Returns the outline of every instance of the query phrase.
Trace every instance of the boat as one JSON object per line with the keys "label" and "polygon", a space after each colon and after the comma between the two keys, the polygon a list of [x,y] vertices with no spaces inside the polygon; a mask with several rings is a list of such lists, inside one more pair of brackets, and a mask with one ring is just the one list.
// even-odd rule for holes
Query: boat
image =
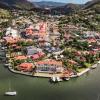
{"label": "boat", "polygon": [[5,67],[8,67],[12,65],[9,63],[4,64]]}
{"label": "boat", "polygon": [[17,92],[15,91],[10,91],[12,92],[9,91],[4,93],[6,94],[5,95],[9,96],[13,96],[17,95]]}
{"label": "boat", "polygon": [[54,82],[56,82],[56,77],[52,76],[54,77],[51,77],[51,81]]}
{"label": "boat", "polygon": [[63,81],[60,77],[56,77],[56,80],[59,82]]}
{"label": "boat", "polygon": [[68,77],[65,77],[61,78],[65,81],[67,81],[71,79]]}
{"label": "boat", "polygon": [[95,69],[97,66],[97,64],[96,64],[91,67],[93,69]]}
{"label": "boat", "polygon": [[98,61],[98,64],[100,64],[100,61]]}
{"label": "boat", "polygon": [[7,47],[1,47],[2,51],[3,50],[7,49]]}
{"label": "boat", "polygon": [[56,77],[54,76],[50,78],[50,81],[55,83],[63,81],[60,77]]}
{"label": "boat", "polygon": [[11,88],[10,82],[9,84],[9,90],[7,92],[6,91],[4,95],[7,96],[16,96],[17,94],[17,92],[16,91],[12,91]]}
{"label": "boat", "polygon": [[61,80],[54,76],[50,78],[50,82],[57,83]]}

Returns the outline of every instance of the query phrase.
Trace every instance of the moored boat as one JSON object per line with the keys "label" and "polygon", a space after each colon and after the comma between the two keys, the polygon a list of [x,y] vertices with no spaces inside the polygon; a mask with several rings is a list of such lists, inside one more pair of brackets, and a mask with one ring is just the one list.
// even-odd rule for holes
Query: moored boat
{"label": "moored boat", "polygon": [[4,64],[5,67],[8,67],[12,65],[9,63]]}
{"label": "moored boat", "polygon": [[9,91],[4,93],[6,94],[4,95],[9,96],[13,96],[17,95],[17,92],[15,91]]}
{"label": "moored boat", "polygon": [[60,77],[56,77],[56,80],[59,82],[63,81]]}
{"label": "moored boat", "polygon": [[17,94],[17,92],[16,91],[12,91],[11,88],[11,84],[9,82],[9,90],[7,92],[6,91],[4,95],[7,96],[16,96]]}
{"label": "moored boat", "polygon": [[96,64],[91,67],[93,69],[95,69],[97,66],[97,64]]}
{"label": "moored boat", "polygon": [[51,77],[51,81],[54,82],[56,82],[56,77],[52,76],[54,77]]}
{"label": "moored boat", "polygon": [[61,78],[65,81],[67,81],[71,79],[68,77],[65,77]]}

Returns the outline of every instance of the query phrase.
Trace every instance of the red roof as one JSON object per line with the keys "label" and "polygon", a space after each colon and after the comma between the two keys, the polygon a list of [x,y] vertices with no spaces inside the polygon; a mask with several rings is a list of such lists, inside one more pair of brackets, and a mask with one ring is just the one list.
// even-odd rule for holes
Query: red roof
{"label": "red roof", "polygon": [[38,53],[38,54],[40,57],[45,55],[45,53],[41,52]]}
{"label": "red roof", "polygon": [[93,38],[89,39],[86,41],[89,43],[95,43],[96,41],[96,39],[91,39]]}
{"label": "red roof", "polygon": [[27,56],[19,56],[15,57],[15,60],[23,60],[27,59]]}
{"label": "red roof", "polygon": [[73,64],[77,64],[78,63],[73,60],[68,60],[69,63]]}
{"label": "red roof", "polygon": [[7,37],[2,38],[7,42],[5,43],[11,43],[9,44],[17,43],[19,40],[19,38]]}
{"label": "red roof", "polygon": [[77,51],[76,50],[75,55],[80,56],[81,54],[81,52],[80,51]]}
{"label": "red roof", "polygon": [[41,64],[42,65],[46,64],[49,65],[53,65],[62,66],[62,62],[60,61],[53,60],[50,60],[46,61],[40,61],[35,64]]}
{"label": "red roof", "polygon": [[34,60],[35,60],[40,58],[38,54],[35,54],[30,57]]}
{"label": "red roof", "polygon": [[33,55],[30,57],[34,60],[39,59],[39,58],[44,56],[45,54],[46,53],[40,52],[38,53]]}
{"label": "red roof", "polygon": [[19,67],[26,68],[32,68],[33,64],[31,63],[23,63],[19,65]]}
{"label": "red roof", "polygon": [[93,55],[97,54],[96,51],[90,51],[89,53]]}
{"label": "red roof", "polygon": [[26,34],[33,34],[33,30],[31,29],[26,29]]}
{"label": "red roof", "polygon": [[32,71],[33,64],[31,63],[24,63],[20,64],[18,69],[20,70],[27,71]]}

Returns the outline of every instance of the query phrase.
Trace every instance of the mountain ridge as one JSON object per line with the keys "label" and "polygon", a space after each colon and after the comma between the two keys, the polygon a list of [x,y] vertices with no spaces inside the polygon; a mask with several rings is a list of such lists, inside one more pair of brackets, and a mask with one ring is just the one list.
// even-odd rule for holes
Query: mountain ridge
{"label": "mountain ridge", "polygon": [[35,7],[34,4],[33,4],[30,2],[26,0],[0,0],[0,7],[6,9],[6,8],[9,9],[14,9],[12,8],[21,9],[27,9],[27,10]]}
{"label": "mountain ridge", "polygon": [[42,1],[38,2],[33,2],[33,5],[34,3],[37,7],[42,8],[53,8],[63,6],[67,4],[65,3],[57,2],[53,1],[55,2],[51,1]]}

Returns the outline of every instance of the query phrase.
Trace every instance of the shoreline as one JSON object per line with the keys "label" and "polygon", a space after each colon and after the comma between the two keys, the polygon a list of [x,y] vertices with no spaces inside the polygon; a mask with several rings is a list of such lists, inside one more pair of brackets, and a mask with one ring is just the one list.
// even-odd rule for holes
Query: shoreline
{"label": "shoreline", "polygon": [[[8,66],[8,69],[12,72],[16,74],[18,74],[28,76],[35,77],[46,78],[50,78],[54,76],[56,77],[60,77],[62,75],[60,74],[55,74],[41,73],[36,73],[32,74],[34,73],[25,72],[17,71],[13,69],[11,68],[13,67]],[[90,68],[86,68],[86,69],[79,73],[76,74],[78,75],[73,75],[69,77],[72,78],[79,77],[88,72],[91,70],[93,69],[91,68],[95,65],[98,66],[98,65],[100,61],[98,61],[98,63],[91,66]]]}
{"label": "shoreline", "polygon": [[[79,73],[77,73],[78,78],[80,76],[81,76],[86,73],[93,69],[97,68],[98,65],[100,61],[97,62],[97,63],[93,65],[89,68],[87,68],[81,72]],[[96,66],[95,68],[93,67]]]}

